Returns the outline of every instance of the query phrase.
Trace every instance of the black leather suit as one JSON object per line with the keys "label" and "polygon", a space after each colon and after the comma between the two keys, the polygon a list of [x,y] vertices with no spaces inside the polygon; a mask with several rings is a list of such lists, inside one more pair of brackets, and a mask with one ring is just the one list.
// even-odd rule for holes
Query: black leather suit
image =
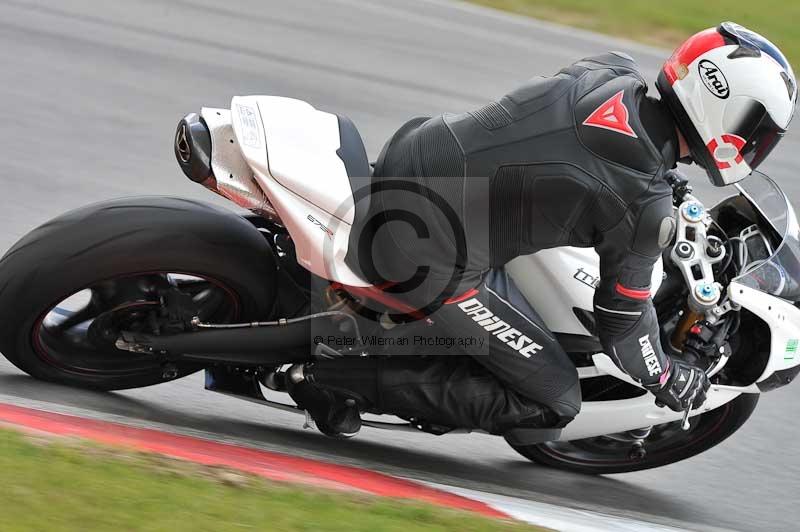
{"label": "black leather suit", "polygon": [[[631,57],[615,52],[581,60],[550,77],[537,77],[496,101],[471,112],[410,120],[387,142],[375,167],[375,183],[383,183],[372,197],[372,212],[391,212],[360,258],[348,256],[348,262],[377,280],[425,279],[403,296],[420,308],[434,301],[432,321],[453,335],[484,334],[488,341],[482,348],[464,348],[469,357],[396,358],[372,363],[379,375],[359,374],[359,383],[344,384],[341,369],[321,364],[316,373],[318,383],[354,388],[374,401],[376,410],[423,418],[437,423],[501,432],[522,424],[545,406],[560,418],[553,425],[563,426],[579,412],[581,397],[576,371],[565,353],[504,273],[503,266],[516,257],[559,246],[593,247],[599,253],[601,280],[594,297],[594,314],[603,348],[624,371],[646,384],[657,382],[669,363],[660,345],[657,320],[649,292],[653,265],[673,234],[671,189],[662,176],[676,164],[678,145],[674,124],[665,106],[646,95],[647,85]],[[510,325],[499,334],[490,319]]]}

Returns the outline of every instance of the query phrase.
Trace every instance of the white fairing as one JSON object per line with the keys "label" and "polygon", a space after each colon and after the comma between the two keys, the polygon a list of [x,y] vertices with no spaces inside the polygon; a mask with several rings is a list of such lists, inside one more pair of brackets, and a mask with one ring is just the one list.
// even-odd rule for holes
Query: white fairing
{"label": "white fairing", "polygon": [[[598,256],[592,248],[565,247],[541,251],[535,254],[519,257],[508,264],[506,268],[522,293],[552,331],[558,333],[584,335],[591,334],[576,317],[573,308],[578,308],[593,312],[593,300],[595,289],[600,279]],[[663,279],[663,264],[660,258],[654,267],[651,284],[651,292],[656,293]]]}
{"label": "white fairing", "polygon": [[770,376],[776,371],[792,368],[800,364],[800,349],[797,345],[800,341],[800,310],[789,302],[738,283],[732,282],[729,287],[729,292],[731,300],[752,312],[768,324],[770,331],[770,351],[771,355],[764,370],[755,382],[761,382]]}
{"label": "white fairing", "polygon": [[231,121],[230,110],[225,109],[203,108],[200,114],[208,129],[211,139],[211,168],[215,179],[216,187],[215,191],[237,204],[260,214],[275,213],[259,185],[255,180],[252,170],[237,147],[231,144],[235,138]]}
{"label": "white fairing", "polygon": [[351,286],[369,286],[344,263],[354,212],[352,191],[344,163],[336,153],[340,146],[340,136],[337,116],[317,110],[305,102],[287,98],[268,96],[233,97],[231,108],[234,132],[242,153],[255,174],[255,179],[267,195],[292,236],[299,263],[316,275]]}
{"label": "white fairing", "polygon": [[[567,441],[626,431],[680,420],[683,416],[683,412],[675,412],[667,408],[660,408],[656,406],[652,395],[647,394],[636,398],[610,401],[584,402],[578,415],[562,432],[559,438],[562,441]],[[740,395],[744,389],[725,386],[712,385],[708,393],[708,398],[701,408],[691,412],[692,417],[722,406]],[[614,364],[609,357],[603,354],[598,354],[593,357],[599,375],[608,374],[630,383],[636,384]]]}

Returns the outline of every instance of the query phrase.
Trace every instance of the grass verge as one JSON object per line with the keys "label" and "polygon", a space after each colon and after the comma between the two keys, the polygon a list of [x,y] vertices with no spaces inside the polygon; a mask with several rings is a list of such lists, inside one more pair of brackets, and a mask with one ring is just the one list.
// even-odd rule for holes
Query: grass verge
{"label": "grass verge", "polygon": [[51,531],[162,531],[223,532],[249,530],[278,531],[378,531],[404,532],[457,530],[462,531],[494,531],[541,532],[545,529],[483,518],[472,514],[409,502],[304,488],[267,482],[263,479],[223,469],[206,467],[152,455],[140,454],[78,441],[35,438],[0,429],[0,530],[6,532]]}
{"label": "grass verge", "polygon": [[761,0],[755,3],[750,0],[671,0],[667,2],[654,2],[650,0],[469,0],[475,3],[551,21],[571,25],[672,49],[685,38],[702,29],[714,26],[726,20],[731,20],[763,34],[780,47],[792,62],[800,61],[800,33],[797,28],[797,22],[800,18],[800,2],[783,0]]}

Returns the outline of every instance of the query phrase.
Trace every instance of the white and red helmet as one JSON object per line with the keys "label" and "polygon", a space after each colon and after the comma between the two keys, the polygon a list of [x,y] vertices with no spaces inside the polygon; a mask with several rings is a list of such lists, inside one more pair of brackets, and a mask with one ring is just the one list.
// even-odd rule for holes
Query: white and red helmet
{"label": "white and red helmet", "polygon": [[734,23],[726,22],[717,27],[703,31],[690,38],[673,53],[660,72],[656,86],[676,119],[679,129],[687,141],[694,161],[705,168],[713,184],[723,186],[739,181],[750,174],[767,156],[783,136],[793,116],[797,97],[797,84],[792,68],[778,48],[762,36]]}

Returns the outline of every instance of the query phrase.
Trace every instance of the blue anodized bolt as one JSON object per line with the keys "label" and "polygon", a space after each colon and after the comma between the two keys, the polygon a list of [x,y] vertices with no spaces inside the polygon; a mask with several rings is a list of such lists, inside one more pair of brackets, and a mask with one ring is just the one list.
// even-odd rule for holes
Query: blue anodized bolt
{"label": "blue anodized bolt", "polygon": [[699,298],[704,301],[709,302],[714,300],[717,296],[717,288],[713,284],[703,283],[696,286],[696,292]]}
{"label": "blue anodized bolt", "polygon": [[703,207],[699,204],[694,202],[688,204],[684,209],[684,215],[689,221],[694,222],[700,221],[704,211]]}

